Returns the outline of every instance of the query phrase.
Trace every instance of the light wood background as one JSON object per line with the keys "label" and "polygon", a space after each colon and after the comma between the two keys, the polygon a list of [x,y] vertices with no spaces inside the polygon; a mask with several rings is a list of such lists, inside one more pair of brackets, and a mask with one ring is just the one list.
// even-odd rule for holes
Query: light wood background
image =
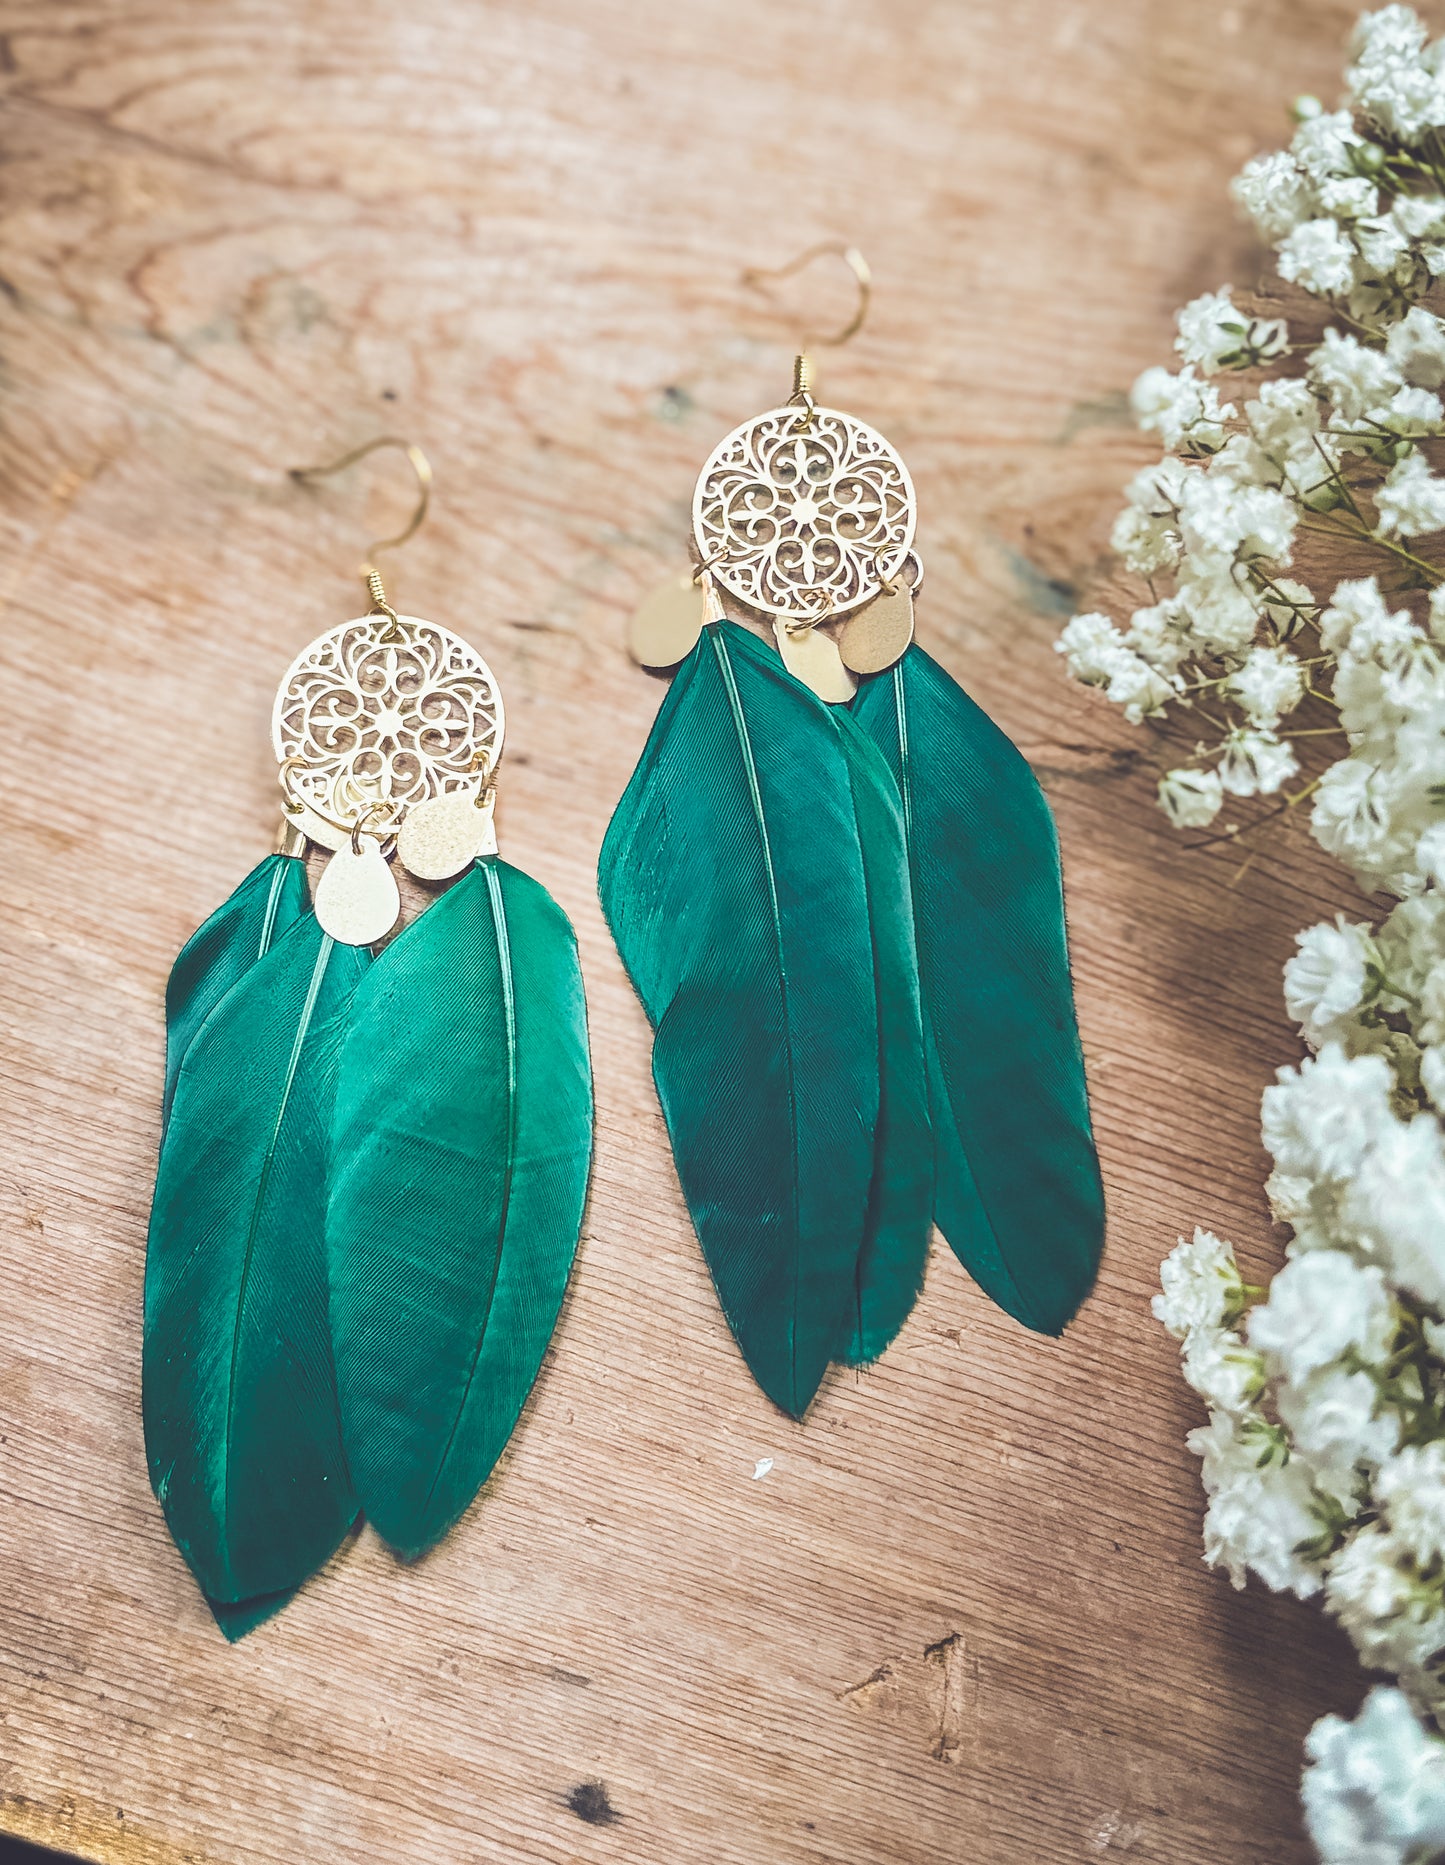
{"label": "light wood background", "polygon": [[[1107,594],[1106,536],[1122,482],[1150,451],[1128,428],[1122,396],[1137,369],[1167,357],[1173,306],[1260,263],[1225,194],[1240,161],[1283,137],[1291,94],[1334,91],[1352,6],[1337,0],[800,0],[2,0],[0,222],[4,885],[0,1278],[0,1826],[105,1861],[615,1861],[617,1865],[1038,1865],[1124,1856],[1134,1865],[1287,1865],[1307,1857],[1294,1802],[1303,1732],[1320,1712],[1353,1709],[1362,1679],[1317,1613],[1205,1572],[1196,1466],[1181,1441],[1199,1414],[1147,1305],[1161,1254],[1199,1219],[1235,1237],[1252,1272],[1279,1261],[1260,1191],[1258,1091],[1294,1050],[1278,973],[1297,927],[1349,900],[1344,878],[1292,831],[1234,888],[1229,857],[1185,854],[1151,804],[1156,745],[1065,679],[1051,641],[1078,597]],[[943,1251],[908,1331],[875,1372],[834,1377],[801,1427],[769,1409],[730,1343],[684,1214],[648,1074],[648,1035],[595,905],[594,854],[662,692],[624,656],[624,618],[641,592],[682,563],[693,474],[720,433],[785,393],[795,320],[847,312],[849,283],[822,270],[769,303],[738,278],[828,234],[857,240],[876,268],[876,312],[859,341],[824,360],[823,393],[889,433],[916,475],[928,579],[920,636],[1019,740],[1050,790],[1065,847],[1079,1002],[1113,1215],[1100,1287],[1062,1344],[1033,1339],[988,1306]],[[500,820],[504,851],[555,891],[580,930],[600,1104],[586,1236],[552,1356],[502,1470],[450,1541],[408,1572],[364,1533],[278,1621],[229,1650],[204,1611],[147,1488],[139,1415],[139,1316],[170,957],[269,844],[277,811],[267,729],[273,682],[309,637],[358,610],[353,568],[368,532],[407,509],[396,457],[307,493],[283,475],[390,428],[421,442],[437,468],[436,517],[392,569],[396,598],[476,641],[503,679],[511,727]]]}

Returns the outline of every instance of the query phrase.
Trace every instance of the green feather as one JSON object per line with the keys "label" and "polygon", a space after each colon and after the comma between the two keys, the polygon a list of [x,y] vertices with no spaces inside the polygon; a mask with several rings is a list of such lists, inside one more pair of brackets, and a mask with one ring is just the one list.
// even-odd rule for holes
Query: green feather
{"label": "green feather", "polygon": [[877,1359],[897,1335],[922,1290],[933,1223],[934,1141],[929,1119],[927,1076],[904,819],[897,786],[881,753],[846,714],[834,713],[848,763],[864,866],[875,966],[880,1059],[880,1106],[868,1207],[845,1343],[838,1357],[855,1366]]}
{"label": "green feather", "polygon": [[878,1024],[864,872],[846,757],[830,709],[785,671],[776,654],[734,623],[711,624],[674,679],[635,772],[606,832],[599,868],[600,895],[617,946],[656,1033],[652,1066],[685,1197],[727,1320],[759,1385],[783,1410],[801,1417],[845,1335],[867,1208],[879,1095]]}
{"label": "green feather", "polygon": [[929,1040],[930,1096],[937,1151],[936,1221],[965,1267],[993,1300],[1034,1330],[1059,1333],[1093,1283],[1102,1245],[1104,1209],[1070,980],[1057,842],[1051,813],[1032,772],[1011,742],[936,663],[914,645],[893,669],[864,683],[852,715],[881,748],[898,782],[905,811],[923,1006]]}
{"label": "green feather", "polygon": [[172,968],[166,991],[167,1051],[162,1124],[168,1119],[177,1077],[184,1055],[210,1012],[230,989],[310,905],[305,864],[301,859],[273,854],[257,865],[222,906],[211,915],[183,947]]}
{"label": "green feather", "polygon": [[479,862],[382,952],[356,994],[335,1111],[333,1176],[327,1218],[331,1320],[348,1461],[364,1511],[383,1538],[409,1559],[434,1545],[468,1507],[508,1441],[551,1339],[578,1241],[590,1167],[592,1104],[584,996],[572,928],[540,884],[493,857]]}
{"label": "green feather", "polygon": [[260,1595],[234,1603],[216,1601],[208,1596],[205,1602],[228,1643],[235,1643],[282,1610],[296,1595],[298,1587],[291,1587],[274,1593]]}
{"label": "green feather", "polygon": [[178,1546],[211,1601],[261,1613],[259,1597],[295,1587],[327,1559],[351,1525],[356,1509],[344,1462],[327,1323],[323,1248],[327,1148],[338,1051],[351,996],[368,960],[366,952],[332,944],[308,913],[230,988],[184,1053],[160,1161],[147,1250],[142,1408],[152,1483]]}
{"label": "green feather", "polygon": [[[167,1050],[161,1130],[166,1128],[181,1062],[208,1015],[228,992],[309,907],[309,891],[304,860],[272,853],[261,862],[186,943],[171,969],[166,995]],[[235,1641],[286,1605],[296,1589],[287,1590],[234,1604],[207,1598],[207,1604],[228,1640]]]}

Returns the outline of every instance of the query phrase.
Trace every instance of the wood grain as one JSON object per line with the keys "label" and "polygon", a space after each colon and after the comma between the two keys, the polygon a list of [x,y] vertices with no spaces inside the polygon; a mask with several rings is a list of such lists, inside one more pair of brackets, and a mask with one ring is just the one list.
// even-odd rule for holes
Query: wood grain
{"label": "wood grain", "polygon": [[[1184,853],[1152,807],[1152,742],[1063,678],[1051,641],[1079,592],[1098,593],[1118,487],[1149,451],[1128,428],[1122,395],[1138,368],[1167,356],[1173,306],[1259,264],[1224,191],[1242,158],[1282,137],[1288,95],[1332,91],[1352,7],[1342,0],[1126,1],[556,0],[2,0],[0,226],[5,852],[0,1288],[0,1825],[102,1861],[606,1861],[621,1865],[1038,1865],[1123,1856],[1142,1865],[1290,1865],[1307,1857],[1294,1799],[1303,1731],[1359,1699],[1359,1673],[1314,1611],[1210,1576],[1200,1564],[1198,1473],[1181,1440],[1198,1413],[1147,1305],[1161,1254],[1199,1219],[1235,1237],[1252,1272],[1280,1258],[1260,1193],[1257,1094],[1293,1047],[1278,980],[1295,929],[1347,900],[1343,877],[1290,831],[1232,888],[1229,860]],[[693,474],[717,437],[785,389],[794,321],[847,309],[847,282],[812,276],[771,304],[738,278],[831,233],[858,241],[876,270],[875,315],[853,347],[824,357],[823,393],[886,431],[914,471],[928,574],[919,635],[1018,739],[1050,789],[1065,851],[1080,1005],[1113,1218],[1100,1289],[1062,1344],[1034,1340],[989,1307],[941,1251],[914,1321],[878,1370],[834,1378],[802,1427],[769,1409],[730,1343],[683,1212],[648,1073],[648,1037],[595,905],[594,854],[662,691],[625,659],[624,618],[643,589],[682,563]],[[503,680],[511,734],[499,823],[506,853],[553,889],[580,929],[600,1096],[596,1171],[581,1259],[550,1361],[504,1466],[456,1535],[410,1571],[363,1534],[280,1620],[228,1650],[169,1543],[145,1479],[138,1402],[142,1245],[157,1135],[164,977],[174,950],[270,843],[276,798],[266,728],[273,682],[306,639],[357,610],[353,568],[368,530],[406,508],[385,458],[312,492],[284,475],[390,428],[421,442],[437,469],[436,516],[393,569],[396,599],[475,640]]]}

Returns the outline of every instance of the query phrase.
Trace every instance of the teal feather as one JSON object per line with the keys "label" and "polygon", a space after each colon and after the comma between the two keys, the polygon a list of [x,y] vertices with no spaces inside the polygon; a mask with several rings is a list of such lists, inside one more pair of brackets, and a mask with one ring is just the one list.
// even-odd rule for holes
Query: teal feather
{"label": "teal feather", "polygon": [[326,1220],[332,1328],[348,1461],[364,1511],[383,1538],[408,1559],[434,1545],[468,1507],[507,1443],[550,1341],[578,1242],[590,1166],[592,1106],[584,995],[572,929],[561,909],[537,882],[492,856],[478,863],[381,953],[356,994],[336,1102],[333,1177]]}
{"label": "teal feather", "polygon": [[897,1335],[922,1290],[933,1225],[934,1158],[905,828],[899,791],[882,754],[847,714],[834,712],[848,764],[863,859],[874,957],[880,1059],[880,1102],[872,1181],[845,1343],[838,1357],[855,1366],[876,1360]]}
{"label": "teal feather", "polygon": [[936,663],[914,645],[894,668],[863,684],[852,715],[882,750],[899,785],[906,822],[920,978],[929,1045],[930,1095],[937,1151],[936,1222],[965,1267],[993,1300],[1032,1329],[1060,1333],[1092,1286],[1103,1242],[1104,1206],[1072,996],[1056,835],[1049,807],[1028,765],[1012,743]]}
{"label": "teal feather", "polygon": [[233,985],[310,906],[304,860],[273,853],[257,865],[220,908],[211,915],[183,947],[171,970],[166,993],[167,1056],[162,1119],[167,1122],[182,1059],[206,1018]]}
{"label": "teal feather", "polygon": [[236,982],[211,1012],[183,1056],[160,1160],[147,1249],[143,1362],[143,1412],[151,1479],[177,1544],[210,1601],[265,1616],[259,1596],[292,1589],[324,1563],[352,1524],[356,1507],[344,1462],[327,1323],[323,1249],[327,1148],[339,1048],[352,993],[368,962],[366,952],[333,944],[307,913]]}
{"label": "teal feather", "polygon": [[845,1336],[868,1201],[879,1096],[879,1039],[865,879],[847,760],[830,709],[785,670],[776,654],[735,623],[710,624],[674,680],[604,840],[598,873],[602,903],[621,955],[655,1030],[653,1070],[685,1197],[726,1317],[759,1386],[786,1412],[801,1417]]}
{"label": "teal feather", "polygon": [[[163,1133],[167,1123],[181,1062],[208,1015],[231,989],[309,907],[309,891],[304,860],[274,853],[263,860],[186,943],[171,969],[166,995],[167,1052],[162,1118]],[[207,1604],[228,1641],[233,1642],[289,1604],[295,1588],[232,1604],[207,1598]]]}
{"label": "teal feather", "polygon": [[295,1596],[299,1588],[291,1587],[274,1593],[264,1594],[234,1603],[217,1601],[207,1596],[206,1603],[217,1625],[229,1643],[235,1643],[285,1608]]}

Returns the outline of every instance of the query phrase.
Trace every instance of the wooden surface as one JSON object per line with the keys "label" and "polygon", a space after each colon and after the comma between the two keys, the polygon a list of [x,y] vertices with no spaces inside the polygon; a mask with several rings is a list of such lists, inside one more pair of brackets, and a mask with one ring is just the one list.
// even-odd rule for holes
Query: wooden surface
{"label": "wooden surface", "polygon": [[[604,1861],[642,1865],[1037,1865],[1120,1856],[1171,1865],[1289,1865],[1306,1857],[1294,1803],[1302,1732],[1359,1699],[1360,1677],[1314,1611],[1211,1577],[1200,1563],[1197,1471],[1181,1440],[1199,1414],[1146,1307],[1163,1251],[1200,1218],[1235,1236],[1252,1272],[1279,1260],[1260,1194],[1257,1094],[1292,1047],[1278,974],[1296,928],[1349,898],[1339,873],[1290,834],[1233,890],[1228,858],[1183,854],[1150,801],[1157,745],[1065,679],[1050,643],[1079,592],[1097,599],[1119,486],[1149,450],[1127,427],[1121,392],[1168,349],[1173,306],[1259,264],[1224,192],[1241,160],[1282,136],[1288,96],[1333,89],[1352,4],[1320,0],[1205,6],[1178,0],[817,0],[146,0],[3,0],[0,231],[5,819],[0,1307],[0,1826],[107,1861]],[[730,1344],[682,1208],[648,1073],[648,1034],[597,912],[594,855],[662,692],[622,651],[629,605],[684,557],[694,471],[719,435],[785,392],[794,315],[847,313],[847,283],[819,275],[773,308],[737,276],[830,234],[860,242],[876,270],[875,315],[851,349],[824,357],[823,394],[885,430],[913,468],[928,575],[919,633],[1022,744],[1051,792],[1065,852],[1079,996],[1113,1221],[1099,1290],[1062,1344],[1033,1339],[988,1306],[943,1251],[907,1332],[875,1372],[834,1377],[802,1427],[769,1409]],[[169,959],[270,843],[276,807],[267,729],[273,683],[301,644],[358,608],[352,571],[368,531],[406,509],[393,460],[307,493],[283,475],[390,427],[423,444],[437,468],[436,518],[394,564],[396,598],[476,641],[503,680],[511,725],[500,821],[505,852],[554,890],[579,927],[600,1101],[586,1239],[551,1358],[501,1472],[449,1542],[410,1572],[363,1534],[277,1622],[228,1650],[203,1609],[147,1488],[139,1416],[139,1311]]]}

